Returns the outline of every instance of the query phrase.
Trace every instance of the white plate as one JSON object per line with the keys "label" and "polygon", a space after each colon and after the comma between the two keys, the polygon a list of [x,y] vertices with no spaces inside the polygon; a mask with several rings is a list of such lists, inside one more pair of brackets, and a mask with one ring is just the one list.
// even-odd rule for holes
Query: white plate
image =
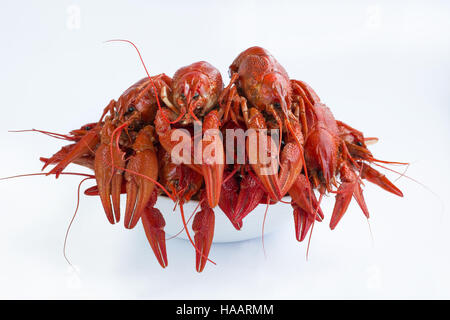
{"label": "white plate", "polygon": [[[218,206],[214,208],[215,218],[215,226],[213,242],[218,243],[233,242],[253,239],[262,236],[262,231],[264,216],[267,205],[261,203],[250,213],[244,218],[241,230],[236,230],[224,213]],[[164,213],[164,218],[166,222],[165,231],[168,237],[176,235],[180,238],[187,239],[186,231],[180,232],[183,228],[180,210],[178,206],[173,212],[174,205],[173,201],[165,197],[160,196],[154,206]],[[264,226],[264,234],[267,235],[281,228],[289,223],[293,225],[293,211],[290,204],[278,203],[270,206],[266,218]],[[186,220],[191,216],[198,204],[198,201],[190,201],[183,206]],[[191,236],[193,236],[191,225],[192,225],[193,217],[188,223]],[[285,197],[282,201],[291,201],[290,197]]]}

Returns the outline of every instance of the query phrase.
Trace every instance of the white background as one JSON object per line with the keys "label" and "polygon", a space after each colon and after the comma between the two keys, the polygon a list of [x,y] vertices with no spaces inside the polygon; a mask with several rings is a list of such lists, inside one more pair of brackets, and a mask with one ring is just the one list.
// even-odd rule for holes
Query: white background
{"label": "white background", "polygon": [[[136,41],[152,74],[164,72],[171,76],[180,67],[203,59],[218,67],[227,81],[227,68],[238,53],[253,45],[265,46],[284,65],[291,77],[307,81],[331,109],[336,117],[363,131],[367,136],[379,136],[380,142],[371,148],[376,157],[387,160],[411,162],[407,175],[428,186],[437,196],[405,177],[396,182],[406,196],[400,199],[372,185],[366,185],[365,194],[371,215],[372,240],[367,221],[356,205],[352,204],[335,231],[328,228],[334,197],[325,198],[323,207],[328,219],[314,228],[309,259],[305,261],[306,245],[295,240],[292,222],[265,238],[266,258],[259,239],[239,243],[214,245],[210,253],[217,266],[209,264],[201,275],[194,271],[194,250],[188,242],[178,239],[167,241],[169,266],[164,270],[157,264],[140,225],[132,231],[124,231],[122,224],[112,226],[106,221],[98,199],[82,197],[80,210],[69,237],[68,256],[80,271],[74,275],[62,255],[64,234],[75,208],[78,177],[30,177],[0,182],[1,205],[0,218],[0,298],[175,298],[184,299],[357,298],[450,298],[449,137],[450,5],[448,1],[331,1],[327,2],[251,1],[135,1],[124,4],[112,1],[0,1],[0,96],[2,115],[0,119],[0,177],[40,171],[39,156],[49,156],[63,145],[60,141],[32,133],[7,133],[8,130],[38,128],[62,133],[98,119],[104,106],[145,74],[134,51],[126,44],[103,44],[107,39],[124,38]],[[291,215],[287,205],[284,211],[269,211],[269,215]]]}

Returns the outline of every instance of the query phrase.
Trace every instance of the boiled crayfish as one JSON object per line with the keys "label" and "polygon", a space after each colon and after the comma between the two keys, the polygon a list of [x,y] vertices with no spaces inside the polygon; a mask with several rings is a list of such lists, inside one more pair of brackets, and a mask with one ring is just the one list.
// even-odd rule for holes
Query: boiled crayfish
{"label": "boiled crayfish", "polygon": [[[259,47],[251,47],[238,55],[229,68],[231,80],[225,88],[219,71],[208,62],[202,61],[180,68],[172,78],[164,74],[144,78],[130,87],[117,100],[112,100],[104,110],[99,121],[85,125],[67,135],[45,133],[71,142],[49,158],[41,158],[45,167],[55,165],[47,174],[59,177],[70,163],[81,165],[93,170],[97,185],[86,190],[85,195],[99,196],[108,220],[112,224],[119,222],[121,194],[126,192],[125,228],[133,228],[141,220],[150,245],[162,267],[167,266],[163,213],[154,207],[158,196],[168,196],[180,206],[186,232],[196,251],[196,269],[199,273],[205,268],[213,238],[215,221],[214,208],[219,205],[237,230],[242,229],[245,218],[260,204],[273,205],[289,194],[291,198],[297,241],[303,241],[314,222],[325,218],[320,206],[323,194],[336,193],[336,200],[329,227],[334,229],[348,208],[353,196],[365,215],[370,217],[362,192],[362,178],[367,180],[400,197],[402,192],[370,165],[379,161],[373,157],[366,144],[375,138],[365,138],[361,132],[334,118],[332,113],[309,85],[302,81],[290,79],[285,69],[268,51]],[[201,210],[195,214],[192,226],[194,237],[190,236],[182,208],[185,202],[198,199]],[[275,130],[277,135],[268,135]]]}

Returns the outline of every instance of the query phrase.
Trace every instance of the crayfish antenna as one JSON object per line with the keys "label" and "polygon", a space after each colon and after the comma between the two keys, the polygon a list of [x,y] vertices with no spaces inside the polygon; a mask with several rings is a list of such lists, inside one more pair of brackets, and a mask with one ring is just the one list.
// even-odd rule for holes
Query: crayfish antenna
{"label": "crayfish antenna", "polygon": [[86,181],[90,179],[94,179],[94,177],[89,177],[82,179],[78,186],[77,193],[77,202],[75,211],[73,215],[67,228],[64,240],[63,249],[63,255],[68,264],[75,270],[75,268],[70,261],[67,256],[66,252],[67,242],[70,230],[77,214],[78,212],[80,201],[80,193],[81,185]]}
{"label": "crayfish antenna", "polygon": [[[34,176],[46,176],[49,174],[44,172],[45,173],[36,173],[24,174],[6,177],[0,178],[0,181],[3,180],[15,179],[16,178]],[[64,172],[60,174],[63,175],[71,175],[82,176],[86,177],[95,178],[95,176],[88,174],[72,172]]]}
{"label": "crayfish antenna", "polygon": [[377,163],[372,163],[375,164],[375,165],[387,170],[395,173],[399,175],[399,178],[404,177],[416,183],[422,187],[436,197],[439,201],[441,205],[441,213],[444,213],[445,209],[445,205],[441,197],[435,192],[430,188],[424,184],[417,180],[411,177],[392,169],[385,166],[381,165]]}
{"label": "crayfish antenna", "polygon": [[48,131],[40,130],[36,129],[32,128],[34,129],[16,130],[9,130],[8,132],[16,133],[27,132],[36,132],[44,134],[54,138],[63,140],[68,141],[73,141],[77,140],[77,137],[63,134],[56,133]]}
{"label": "crayfish antenna", "polygon": [[[315,218],[312,224],[310,235],[308,241],[307,249],[306,254],[306,260],[308,260],[310,247],[312,236],[313,231],[316,219]],[[317,206],[315,211],[314,216],[316,216],[318,211],[320,207],[321,202],[323,197],[323,193],[321,193],[318,201]]]}
{"label": "crayfish antenna", "polygon": [[268,211],[268,210],[270,203],[270,198],[271,197],[267,196],[267,200],[266,207],[263,220],[262,227],[262,236],[261,238],[262,242],[262,246],[265,259],[266,257],[267,259],[267,254],[266,254],[264,238],[265,222]]}
{"label": "crayfish antenna", "polygon": [[[141,63],[144,68],[147,75],[151,83],[155,95],[158,108],[161,112],[162,109],[159,96],[157,90],[156,91],[156,86],[152,77],[151,77],[140,52],[136,45],[131,41],[126,39],[113,39],[105,41],[105,43],[114,42],[123,42],[131,44],[134,48],[138,54]],[[172,121],[171,121],[167,118],[165,114],[162,114],[162,116],[167,123],[172,124],[177,122],[181,120],[182,116],[184,116],[184,114],[180,114],[180,115],[176,120]]]}
{"label": "crayfish antenna", "polygon": [[[189,223],[192,218],[193,218],[201,204],[202,201],[199,201],[193,212],[190,216],[187,221],[187,225]],[[175,238],[185,230],[185,229],[184,225],[181,230],[179,232],[172,236],[168,238],[166,238],[166,240],[170,240]],[[175,211],[175,208],[174,209]]]}
{"label": "crayfish antenna", "polygon": [[[74,270],[75,268],[70,261],[67,256],[66,251],[68,236],[72,225],[77,214],[79,208],[80,198],[80,191],[82,183],[86,181],[91,179],[95,179],[95,176],[88,174],[73,172],[62,172],[61,175],[73,175],[85,177],[78,185],[77,196],[77,202],[75,211],[72,217],[65,234],[63,248],[63,255],[65,259]],[[3,180],[15,179],[16,178],[34,176],[47,176],[47,173],[31,173],[29,174],[24,174],[6,177],[0,178],[0,181]]]}

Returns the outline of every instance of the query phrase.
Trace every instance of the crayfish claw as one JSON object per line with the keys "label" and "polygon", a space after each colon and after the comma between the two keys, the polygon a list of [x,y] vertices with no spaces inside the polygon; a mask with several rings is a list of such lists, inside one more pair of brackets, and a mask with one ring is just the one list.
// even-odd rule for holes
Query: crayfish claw
{"label": "crayfish claw", "polygon": [[295,203],[292,203],[294,220],[296,239],[300,242],[304,240],[312,224],[314,223],[314,219],[313,214],[309,213],[303,209]]}
{"label": "crayfish claw", "polygon": [[336,143],[332,134],[325,129],[319,128],[311,132],[305,144],[305,160],[310,171],[321,172],[327,186],[329,186],[332,179],[335,173],[335,169],[337,165],[337,148],[335,147]]}
{"label": "crayfish claw", "polygon": [[[222,210],[233,225],[235,229],[240,230],[242,226],[242,222],[240,223],[236,223],[236,206],[238,199],[239,187],[238,183],[234,177],[234,176],[226,178],[228,179],[222,183],[222,188],[220,197],[219,202],[219,206],[221,210]],[[227,175],[233,173],[226,172]]]}
{"label": "crayfish claw", "polygon": [[197,248],[196,253],[196,269],[198,273],[202,272],[206,264],[213,239],[215,222],[215,217],[214,212],[210,206],[203,200],[202,205],[202,210],[197,213],[192,224],[192,228],[195,234],[194,237],[195,247]]}
{"label": "crayfish claw", "polygon": [[300,123],[295,121],[288,123],[292,130],[293,131],[288,133],[287,144],[284,146],[280,156],[280,168],[279,177],[281,188],[281,192],[283,196],[287,193],[293,184],[294,184],[302,170],[304,165],[303,158],[303,149],[302,144],[304,143]]}
{"label": "crayfish claw", "polygon": [[349,205],[351,201],[355,186],[353,182],[344,182],[339,186],[336,196],[336,200],[332,215],[330,222],[330,228],[333,230],[336,226],[347,210]]}
{"label": "crayfish claw", "polygon": [[153,192],[158,176],[158,162],[156,153],[154,149],[151,137],[153,131],[149,127],[145,127],[140,132],[133,146],[135,153],[128,161],[125,176],[127,183],[127,200],[125,217],[124,222],[125,227],[131,229],[136,225]]}
{"label": "crayfish claw", "polygon": [[201,153],[202,151],[202,167],[201,165],[202,172],[205,182],[205,186],[208,203],[211,208],[216,207],[219,203],[222,185],[223,175],[225,164],[224,148],[219,129],[220,123],[217,111],[212,111],[205,116],[203,126],[203,135]]}
{"label": "crayfish claw", "polygon": [[369,212],[363,196],[361,185],[361,181],[359,177],[355,173],[346,163],[340,169],[340,175],[343,182],[339,187],[337,192],[335,205],[331,219],[330,224],[330,228],[333,229],[335,228],[339,221],[345,213],[350,203],[353,196],[362,210],[365,216],[369,219]]}
{"label": "crayfish claw", "polygon": [[368,209],[364,198],[362,189],[360,184],[358,183],[357,182],[355,188],[353,192],[353,196],[363,212],[366,217],[368,218],[370,217]]}
{"label": "crayfish claw", "polygon": [[205,187],[207,195],[207,199],[208,203],[212,208],[218,205],[220,199],[221,189],[221,185],[223,174],[223,165],[202,165],[202,170],[205,182]]}
{"label": "crayfish claw", "polygon": [[267,128],[265,120],[261,112],[254,108],[250,108],[249,113],[249,118],[247,123],[247,127],[254,130],[249,132],[246,145],[247,147],[250,165],[260,180],[265,190],[273,201],[279,201],[282,197],[281,183],[278,174],[278,169],[279,165],[278,160],[278,148],[276,148],[276,144],[272,137],[267,136]]}
{"label": "crayfish claw", "polygon": [[395,186],[391,181],[386,178],[386,176],[369,166],[363,163],[362,162],[362,166],[361,177],[377,185],[383,189],[394,194],[398,196],[403,197],[403,195],[402,191]]}
{"label": "crayfish claw", "polygon": [[299,174],[295,182],[289,190],[289,194],[292,198],[293,202],[304,211],[312,216],[316,215],[316,220],[320,222],[323,220],[324,216],[316,197],[313,191],[309,182],[304,174]]}
{"label": "crayfish claw", "polygon": [[56,166],[46,174],[49,175],[54,174],[57,178],[61,173],[68,165],[81,157],[86,156],[84,155],[92,154],[96,147],[100,141],[99,133],[99,129],[97,127],[89,131],[77,142],[71,145],[64,147],[56,154],[51,158],[50,157],[50,162],[45,162],[43,169],[49,164],[54,164],[52,163],[58,162]]}
{"label": "crayfish claw", "polygon": [[253,172],[249,170],[245,176],[241,179],[240,189],[235,209],[236,214],[235,221],[240,222],[251,212],[252,212],[261,201],[263,197],[266,193],[259,180]]}
{"label": "crayfish claw", "polygon": [[168,263],[166,250],[165,237],[164,227],[165,225],[165,221],[160,211],[153,207],[146,206],[143,211],[141,217],[142,222],[146,236],[151,247],[159,263],[163,268],[167,267]]}
{"label": "crayfish claw", "polygon": [[283,196],[285,195],[295,182],[297,178],[301,172],[303,167],[303,162],[301,152],[303,152],[298,144],[294,143],[288,143],[283,149],[281,156],[281,167],[279,175],[279,178],[281,186],[281,192]]}
{"label": "crayfish claw", "polygon": [[[109,147],[105,144],[101,144],[96,151],[94,163],[95,173],[99,195],[108,220],[112,224],[120,220],[120,196],[122,181],[122,172],[111,168],[111,156]],[[124,163],[122,159],[122,154],[115,152],[113,155],[114,166],[119,167],[123,167]],[[113,216],[113,208],[111,204],[111,195],[113,200],[114,212]]]}

